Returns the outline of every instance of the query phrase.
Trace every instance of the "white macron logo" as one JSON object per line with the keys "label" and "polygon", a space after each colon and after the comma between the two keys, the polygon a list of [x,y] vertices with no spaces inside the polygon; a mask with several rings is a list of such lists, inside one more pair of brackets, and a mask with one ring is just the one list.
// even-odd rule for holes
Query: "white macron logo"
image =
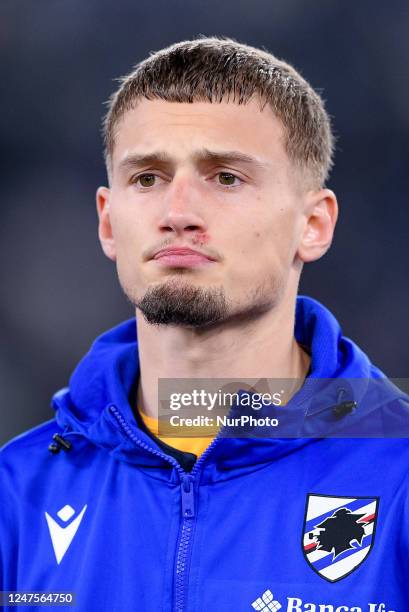
{"label": "white macron logo", "polygon": [[[67,525],[63,527],[58,524],[46,511],[45,514],[57,562],[59,564],[69,547],[79,527],[87,507],[85,504],[79,515]],[[66,505],[60,509],[57,514],[60,520],[66,523],[72,518],[76,511],[69,505]]]}
{"label": "white macron logo", "polygon": [[258,598],[251,604],[254,609],[258,611],[267,612],[276,612],[282,608],[281,604],[278,601],[274,600],[273,594],[270,590],[266,590],[262,595],[262,596]]}

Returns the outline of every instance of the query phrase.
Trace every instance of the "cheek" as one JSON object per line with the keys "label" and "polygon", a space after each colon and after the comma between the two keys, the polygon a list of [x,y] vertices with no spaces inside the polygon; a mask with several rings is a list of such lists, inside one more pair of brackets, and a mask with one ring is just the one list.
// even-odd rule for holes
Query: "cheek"
{"label": "cheek", "polygon": [[293,219],[287,218],[284,223],[280,219],[276,219],[274,223],[270,223],[268,227],[254,229],[248,232],[247,240],[242,242],[241,246],[245,256],[253,266],[257,264],[262,269],[277,269],[277,267],[286,267],[292,259],[293,243],[293,233],[292,229]]}
{"label": "cheek", "polygon": [[132,224],[119,223],[113,225],[113,234],[116,246],[116,249],[119,256],[124,255],[130,247],[134,241]]}
{"label": "cheek", "polygon": [[114,202],[111,208],[111,221],[114,239],[117,243],[118,248],[125,249],[132,244],[141,232],[141,224],[136,213],[135,207],[128,206],[125,200],[118,199],[118,201]]}
{"label": "cheek", "polygon": [[117,265],[118,271],[124,280],[130,281],[138,272],[138,263],[141,257],[141,249],[144,245],[144,241],[142,235],[142,229],[136,221],[135,223],[135,218],[129,218],[117,215],[112,221],[112,227],[117,257]]}

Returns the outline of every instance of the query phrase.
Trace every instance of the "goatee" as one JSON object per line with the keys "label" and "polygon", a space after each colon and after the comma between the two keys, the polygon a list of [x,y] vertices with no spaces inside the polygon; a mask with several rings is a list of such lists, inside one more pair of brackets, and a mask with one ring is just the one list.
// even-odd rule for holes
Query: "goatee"
{"label": "goatee", "polygon": [[149,288],[140,300],[134,301],[134,305],[141,311],[148,323],[159,325],[167,325],[201,327],[215,323],[225,318],[228,312],[228,305],[223,287],[204,288],[185,281],[177,281],[173,279]]}

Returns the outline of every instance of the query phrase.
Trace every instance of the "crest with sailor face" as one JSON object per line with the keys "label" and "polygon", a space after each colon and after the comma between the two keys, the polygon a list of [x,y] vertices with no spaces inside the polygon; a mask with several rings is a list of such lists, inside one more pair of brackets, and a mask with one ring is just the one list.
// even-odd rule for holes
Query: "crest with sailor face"
{"label": "crest with sailor face", "polygon": [[307,500],[302,543],[303,553],[310,567],[323,578],[331,582],[335,582],[347,576],[361,565],[373,547],[379,502],[378,498],[328,496],[316,494],[309,494]]}

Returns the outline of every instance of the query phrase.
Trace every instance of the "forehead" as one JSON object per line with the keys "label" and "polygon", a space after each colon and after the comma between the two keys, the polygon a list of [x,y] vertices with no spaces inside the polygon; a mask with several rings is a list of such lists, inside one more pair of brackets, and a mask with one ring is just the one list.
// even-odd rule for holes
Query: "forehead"
{"label": "forehead", "polygon": [[262,110],[259,100],[251,100],[248,104],[240,105],[230,102],[213,103],[207,102],[177,103],[160,100],[151,100],[141,99],[134,108],[128,110],[118,122],[115,132],[115,145],[113,153],[113,167],[126,156],[137,150],[146,153],[159,149],[167,151],[176,158],[188,156],[192,152],[201,148],[232,150],[255,156],[266,162],[287,163],[284,145],[284,132],[282,124],[267,104]]}

